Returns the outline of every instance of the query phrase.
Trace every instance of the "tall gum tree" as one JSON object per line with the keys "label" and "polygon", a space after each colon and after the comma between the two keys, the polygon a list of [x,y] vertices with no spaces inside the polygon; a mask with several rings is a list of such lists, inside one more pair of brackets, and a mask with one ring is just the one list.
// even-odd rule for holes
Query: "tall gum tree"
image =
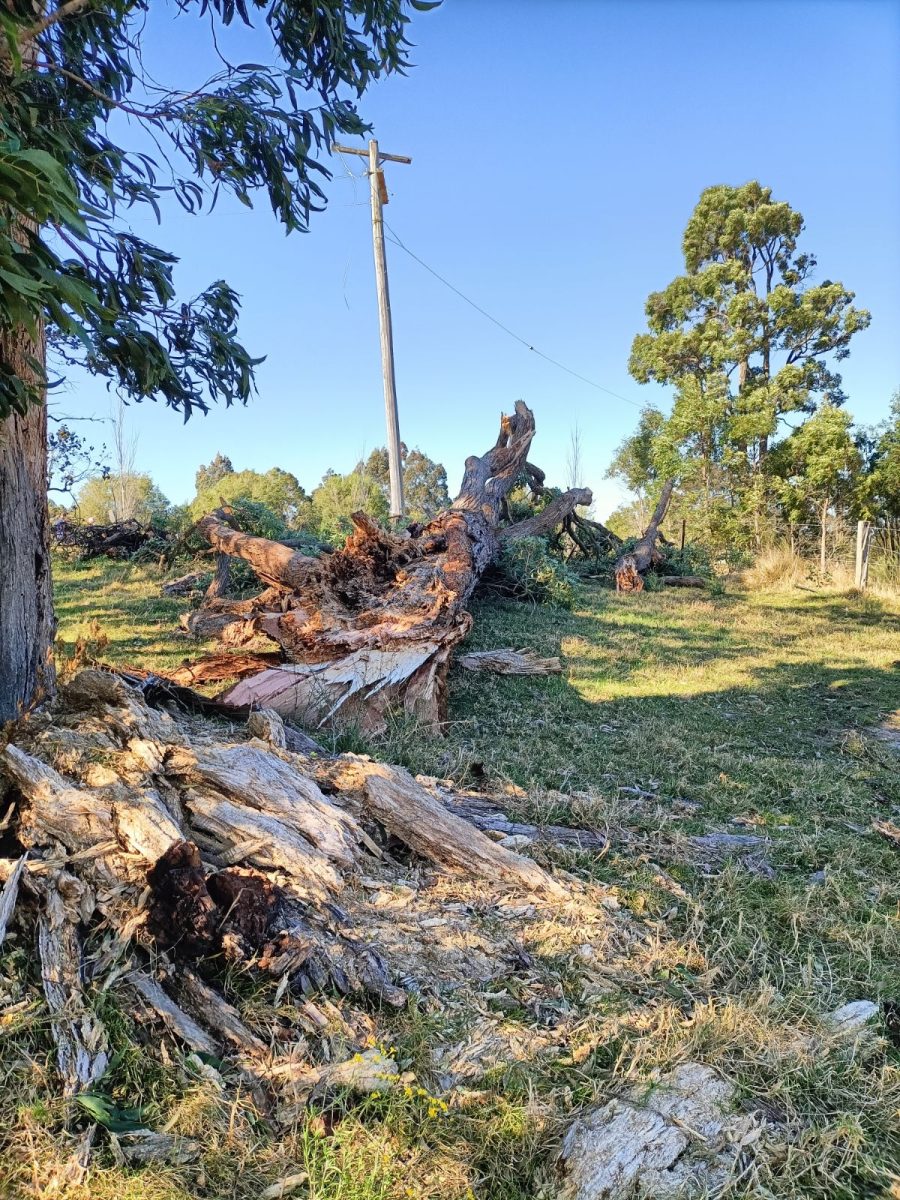
{"label": "tall gum tree", "polygon": [[822,399],[838,405],[843,401],[840,378],[831,364],[848,356],[851,338],[870,323],[869,313],[853,306],[854,294],[837,281],[816,281],[817,259],[797,249],[804,226],[802,216],[755,181],[738,187],[720,185],[705,189],[686,227],[682,245],[686,272],[647,300],[648,332],[635,337],[628,369],[639,383],[652,381],[676,386],[670,433],[689,461],[703,460],[702,476],[707,485],[718,465],[758,513],[765,493],[764,470],[767,453],[785,418],[794,413],[812,413]]}
{"label": "tall gum tree", "polygon": [[[336,135],[359,135],[368,130],[354,104],[373,80],[407,67],[409,12],[436,6],[417,0],[176,0],[180,16],[198,18],[198,32],[220,53],[223,25],[263,25],[271,41],[270,65],[227,62],[199,87],[164,87],[144,65],[142,37],[152,0],[64,0],[56,5],[27,0],[7,0],[0,8],[0,723],[53,692],[52,640],[54,628],[48,543],[46,435],[47,364],[79,364],[109,380],[127,399],[159,399],[186,418],[214,402],[246,402],[252,390],[255,360],[238,338],[239,299],[225,281],[215,281],[195,298],[176,297],[171,253],[135,235],[123,218],[136,205],[157,211],[163,194],[172,195],[191,213],[205,208],[228,191],[248,206],[263,196],[287,231],[307,230],[311,213],[324,207],[328,170],[321,158]],[[151,134],[129,148],[116,138],[136,123]],[[142,152],[146,143],[160,148],[154,157]],[[108,119],[123,113],[132,125]]]}

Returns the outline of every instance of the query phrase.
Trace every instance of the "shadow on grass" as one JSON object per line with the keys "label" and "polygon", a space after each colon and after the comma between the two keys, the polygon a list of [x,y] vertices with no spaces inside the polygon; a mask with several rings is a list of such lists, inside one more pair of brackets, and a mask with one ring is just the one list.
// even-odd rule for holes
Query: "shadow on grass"
{"label": "shadow on grass", "polygon": [[[420,771],[476,781],[485,774],[526,787],[574,792],[640,786],[672,799],[685,798],[713,807],[719,814],[780,809],[786,812],[884,812],[891,796],[897,802],[896,765],[888,749],[859,734],[900,705],[900,673],[890,666],[897,615],[878,602],[819,598],[788,611],[771,604],[756,608],[743,597],[686,602],[651,593],[635,603],[606,594],[591,594],[589,611],[529,609],[509,601],[478,606],[472,648],[523,644],[543,655],[563,654],[568,672],[558,677],[496,677],[455,669],[451,675],[449,724],[446,737],[438,740],[400,721],[384,740],[368,749]],[[859,613],[837,617],[855,602],[873,606],[881,616],[875,624]]]}

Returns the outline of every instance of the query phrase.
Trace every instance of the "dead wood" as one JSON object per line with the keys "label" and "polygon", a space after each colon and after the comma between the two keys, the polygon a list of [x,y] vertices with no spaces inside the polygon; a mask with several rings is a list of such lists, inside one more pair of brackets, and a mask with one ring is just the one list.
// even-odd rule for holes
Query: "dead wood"
{"label": "dead wood", "polygon": [[163,1022],[177,1037],[194,1051],[198,1051],[213,1056],[218,1048],[217,1044],[201,1026],[172,1000],[156,980],[143,970],[133,970],[127,976],[128,982]]}
{"label": "dead wood", "polygon": [[186,596],[198,590],[203,574],[199,572],[191,572],[162,585],[161,591],[164,596]]}
{"label": "dead wood", "polygon": [[524,675],[536,675],[559,674],[563,670],[559,657],[542,658],[530,650],[496,649],[465,654],[457,658],[458,664],[467,670],[501,674]]}
{"label": "dead wood", "polygon": [[206,591],[204,598],[206,604],[214,600],[227,598],[231,588],[231,558],[226,554],[221,552],[216,555],[216,565],[214,575]]}
{"label": "dead wood", "polygon": [[[502,417],[499,439],[484,455],[467,458],[461,490],[452,505],[426,524],[395,533],[384,530],[363,513],[353,514],[353,530],[342,549],[315,559],[283,544],[247,535],[233,528],[233,516],[223,509],[202,519],[197,527],[218,553],[244,558],[269,588],[252,602],[216,602],[187,617],[186,628],[198,636],[218,636],[239,647],[262,636],[280,645],[283,661],[243,676],[219,698],[229,705],[269,708],[309,724],[322,724],[339,714],[369,729],[383,728],[387,707],[397,706],[437,727],[445,716],[447,672],[451,653],[472,625],[467,606],[475,586],[503,541],[547,531],[592,501],[588,489],[574,489],[553,499],[537,517],[505,529],[499,528],[507,496],[525,468],[535,426],[533,414],[521,401],[512,415]],[[217,657],[216,664],[199,670],[223,671],[227,664]]]}
{"label": "dead wood", "polygon": [[699,576],[681,576],[665,575],[661,577],[663,583],[668,586],[688,588],[705,588],[709,582],[706,578]]}
{"label": "dead wood", "polygon": [[18,860],[6,880],[0,893],[0,946],[2,946],[17,901],[19,888],[27,859],[27,855],[22,855]]}
{"label": "dead wood", "polygon": [[511,525],[504,526],[497,532],[501,541],[510,542],[527,537],[545,537],[561,526],[580,507],[588,507],[592,501],[592,494],[589,488],[574,488],[556,496],[547,503],[545,507],[533,516]]}
{"label": "dead wood", "polygon": [[872,830],[886,839],[896,847],[900,849],[900,827],[890,821],[881,819],[875,819],[872,823]]}
{"label": "dead wood", "polygon": [[52,532],[54,540],[58,546],[76,548],[83,559],[103,556],[115,559],[126,559],[150,542],[168,541],[169,536],[165,531],[143,525],[134,519],[105,525],[95,524],[78,524],[62,518],[52,524]]}
{"label": "dead wood", "polygon": [[253,653],[234,653],[224,652],[212,655],[191,664],[187,664],[169,673],[167,677],[177,684],[188,687],[193,687],[207,683],[238,679],[258,673],[283,661],[281,653],[276,651],[262,651]]}
{"label": "dead wood", "polygon": [[341,788],[364,793],[366,809],[390,832],[418,853],[436,862],[489,880],[513,883],[520,887],[554,896],[564,896],[564,889],[548,874],[531,860],[492,842],[467,822],[449,811],[402,768],[389,766],[351,755],[345,755],[324,767],[332,781],[338,782]]}
{"label": "dead wood", "polygon": [[[602,524],[588,517],[577,509],[589,506],[593,499],[588,489],[574,488],[565,493],[555,493],[546,487],[545,473],[533,463],[526,462],[523,473],[534,501],[540,501],[548,496],[552,497],[543,510],[531,518],[502,527],[499,531],[500,540],[513,541],[529,536],[547,536],[560,526],[583,555],[588,558],[602,557],[614,550],[622,544],[622,540]],[[509,514],[504,507],[504,516],[508,518]]]}
{"label": "dead wood", "polygon": [[[7,914],[18,880],[28,878],[29,903],[19,920],[20,940],[35,917],[35,937],[63,1086],[69,1095],[95,1084],[106,1064],[106,1036],[86,997],[81,968],[82,937],[91,938],[90,986],[103,987],[120,977],[142,1019],[197,1053],[227,1055],[263,1106],[288,1087],[294,1099],[345,1077],[312,1065],[295,1026],[281,1026],[273,1010],[263,1030],[234,1007],[220,978],[222,962],[272,976],[312,1036],[332,1026],[340,1030],[340,1045],[365,1049],[372,1030],[361,999],[351,1026],[326,997],[372,997],[380,1007],[403,1007],[410,991],[431,987],[431,947],[441,942],[462,980],[509,972],[505,949],[494,963],[467,934],[459,936],[424,898],[411,922],[388,912],[371,892],[371,874],[403,872],[410,879],[474,881],[489,913],[502,892],[513,891],[549,915],[565,908],[571,891],[528,857],[494,841],[482,829],[543,841],[557,832],[498,822],[504,815],[453,805],[400,769],[354,757],[292,754],[282,720],[273,712],[256,712],[238,741],[221,742],[221,729],[195,715],[178,721],[147,704],[146,680],[132,683],[113,673],[91,670],[76,676],[53,706],[22,723],[0,754],[0,771],[15,807],[11,834],[29,857],[4,861],[0,913]],[[408,867],[394,860],[400,840],[414,855]]]}
{"label": "dead wood", "polygon": [[511,820],[495,798],[482,796],[472,793],[461,793],[442,787],[435,780],[430,787],[448,810],[470,822],[483,832],[517,838],[522,838],[532,842],[550,844],[567,849],[593,853],[602,853],[608,849],[610,839],[595,830],[557,825],[537,825]]}
{"label": "dead wood", "polygon": [[[108,1064],[106,1033],[102,1024],[85,1003],[80,975],[82,951],[78,928],[86,913],[86,889],[78,879],[60,870],[43,881],[41,886],[43,910],[38,919],[37,940],[43,990],[52,1020],[51,1031],[57,1050],[57,1063],[65,1094],[70,1096],[88,1088],[102,1076]],[[94,910],[91,898],[87,915]]]}
{"label": "dead wood", "polygon": [[643,576],[649,568],[662,562],[662,557],[655,546],[660,536],[660,526],[667,512],[675,482],[673,478],[664,483],[660,497],[650,521],[642,536],[630,552],[621,556],[617,561],[614,569],[617,591],[639,591],[643,589]]}

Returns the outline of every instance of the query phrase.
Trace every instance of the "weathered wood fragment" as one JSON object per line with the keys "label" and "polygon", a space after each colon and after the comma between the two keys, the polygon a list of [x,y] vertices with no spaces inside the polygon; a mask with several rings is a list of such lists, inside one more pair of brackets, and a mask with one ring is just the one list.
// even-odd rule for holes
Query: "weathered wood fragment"
{"label": "weathered wood fragment", "polygon": [[344,790],[357,790],[363,794],[365,807],[386,829],[416,852],[436,863],[488,880],[497,885],[512,885],[557,897],[566,896],[565,889],[536,863],[493,842],[466,821],[450,812],[403,768],[389,766],[346,754],[329,765],[329,775]]}
{"label": "weathered wood fragment", "polygon": [[500,674],[523,675],[536,675],[559,674],[563,670],[559,657],[543,658],[528,650],[496,649],[465,654],[457,658],[458,664],[468,670]]}
{"label": "weathered wood fragment", "polygon": [[85,1003],[80,975],[82,950],[78,929],[83,913],[80,907],[85,888],[75,877],[64,872],[56,872],[41,883],[43,910],[38,920],[38,947],[42,986],[51,1018],[51,1031],[57,1050],[57,1063],[65,1094],[70,1096],[88,1088],[105,1073],[108,1062],[106,1033],[102,1024]]}
{"label": "weathered wood fragment", "polygon": [[145,972],[136,969],[128,974],[127,979],[129,983],[152,1010],[175,1035],[193,1050],[212,1055],[216,1054],[218,1045],[195,1020],[186,1013],[171,999],[158,982]]}
{"label": "weathered wood fragment", "polygon": [[663,583],[668,586],[688,588],[705,588],[708,584],[708,580],[701,576],[681,576],[665,575],[661,577]]}
{"label": "weathered wood fragment", "polygon": [[0,893],[0,947],[3,943],[16,905],[20,883],[28,855],[23,854],[17,861],[11,872],[7,877]]}

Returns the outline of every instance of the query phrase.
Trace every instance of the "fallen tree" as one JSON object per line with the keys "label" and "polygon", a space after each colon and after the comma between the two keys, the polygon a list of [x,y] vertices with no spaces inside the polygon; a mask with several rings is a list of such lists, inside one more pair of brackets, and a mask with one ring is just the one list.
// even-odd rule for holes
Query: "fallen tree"
{"label": "fallen tree", "polygon": [[668,509],[675,483],[675,479],[669,479],[665,483],[650,521],[642,536],[631,550],[621,555],[615,564],[614,571],[617,591],[640,591],[644,588],[643,576],[653,566],[659,566],[664,560],[657,547],[657,542],[661,536],[660,527]]}
{"label": "fallen tree", "polygon": [[[519,523],[500,528],[509,493],[523,473],[543,489],[543,474],[527,462],[535,427],[533,414],[523,402],[517,402],[514,414],[502,417],[498,441],[484,455],[467,458],[461,490],[451,506],[423,525],[413,525],[401,532],[388,532],[361,511],[352,515],[353,531],[341,549],[316,559],[285,544],[241,532],[223,508],[199,520],[197,528],[217,553],[245,560],[266,587],[255,599],[237,601],[214,598],[184,620],[188,632],[200,637],[218,636],[227,645],[245,650],[275,641],[280,648],[283,662],[260,661],[255,668],[245,655],[240,672],[230,672],[227,654],[198,666],[206,680],[244,675],[219,698],[229,704],[272,708],[284,715],[316,726],[340,713],[369,729],[382,727],[388,707],[399,707],[431,726],[439,726],[446,712],[446,678],[451,653],[472,627],[467,605],[478,582],[503,541],[546,534],[568,521],[574,526],[578,509],[591,504],[591,491],[578,487],[554,496],[540,512]],[[589,537],[586,523],[580,536]]]}

